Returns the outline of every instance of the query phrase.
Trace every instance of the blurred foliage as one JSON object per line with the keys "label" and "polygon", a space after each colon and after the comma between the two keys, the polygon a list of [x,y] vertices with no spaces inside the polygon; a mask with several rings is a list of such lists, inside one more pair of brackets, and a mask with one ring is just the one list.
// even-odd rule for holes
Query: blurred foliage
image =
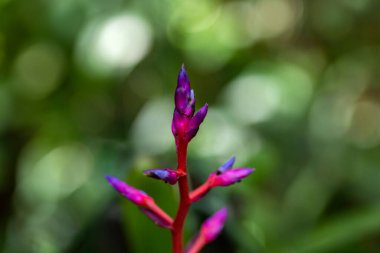
{"label": "blurred foliage", "polygon": [[170,252],[170,233],[157,227],[134,207],[115,193],[103,178],[110,173],[150,193],[164,209],[174,216],[177,206],[176,188],[142,177],[141,171],[145,169],[176,166],[174,144],[170,129],[176,75],[182,62],[186,64],[199,105],[207,101],[210,105],[209,114],[189,149],[189,165],[193,186],[200,184],[210,172],[233,155],[237,155],[237,166],[253,166],[257,171],[240,185],[214,190],[203,200],[193,206],[187,221],[187,241],[196,232],[202,220],[222,206],[227,205],[232,213],[220,238],[203,252],[285,252],[353,252],[367,253],[380,251],[380,39],[379,0],[319,0],[313,1],[291,0],[241,0],[237,1],[169,0],[158,1],[90,0],[0,0],[0,251],[8,253],[101,252]]}

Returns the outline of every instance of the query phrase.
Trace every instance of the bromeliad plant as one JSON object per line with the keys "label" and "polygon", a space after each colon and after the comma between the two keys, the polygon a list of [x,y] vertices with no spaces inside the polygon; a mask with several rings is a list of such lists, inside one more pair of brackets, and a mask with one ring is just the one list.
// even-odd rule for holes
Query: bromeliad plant
{"label": "bromeliad plant", "polygon": [[[232,168],[236,158],[231,157],[226,163],[210,174],[206,182],[194,190],[190,192],[186,162],[188,145],[192,138],[197,134],[200,125],[203,121],[208,111],[208,105],[206,104],[195,113],[195,100],[194,91],[191,89],[189,79],[183,65],[178,76],[178,82],[175,94],[175,106],[172,123],[172,132],[175,139],[178,164],[176,171],[168,168],[147,170],[143,173],[150,177],[161,180],[172,185],[178,183],[180,199],[178,210],[174,220],[157,205],[152,197],[141,191],[112,176],[107,176],[108,182],[123,196],[138,206],[143,213],[144,213],[158,225],[171,231],[172,239],[172,247],[173,253],[183,253],[183,226],[191,204],[199,200],[214,187],[222,186],[228,186],[238,182],[252,173],[254,168]],[[187,247],[185,253],[197,253],[208,243],[214,240],[221,232],[228,214],[227,209],[223,208],[215,213],[203,223],[199,232]]]}

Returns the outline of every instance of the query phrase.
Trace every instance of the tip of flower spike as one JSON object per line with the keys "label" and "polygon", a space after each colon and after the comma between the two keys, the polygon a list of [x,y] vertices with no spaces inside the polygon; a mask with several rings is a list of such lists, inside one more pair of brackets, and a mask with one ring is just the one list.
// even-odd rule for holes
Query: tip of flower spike
{"label": "tip of flower spike", "polygon": [[233,167],[233,163],[234,164],[236,159],[235,156],[232,156],[230,159],[221,166],[218,168],[217,173],[220,174],[224,172],[225,171],[229,170]]}
{"label": "tip of flower spike", "polygon": [[184,87],[184,86],[188,86],[189,85],[189,81],[186,69],[185,70],[185,66],[186,65],[182,64],[178,77],[178,85]]}
{"label": "tip of flower spike", "polygon": [[155,179],[159,179],[164,181],[165,182],[173,185],[174,184],[178,181],[179,176],[177,172],[173,170],[165,168],[166,169],[155,169],[145,170],[144,173],[147,176]]}
{"label": "tip of flower spike", "polygon": [[190,106],[189,103],[191,103],[191,91],[190,82],[186,71],[184,67],[185,66],[182,66],[178,75],[177,85],[175,93],[175,106],[177,110],[181,113],[188,113],[189,109],[186,109]]}
{"label": "tip of flower spike", "polygon": [[217,237],[221,232],[223,228],[228,215],[228,211],[227,208],[222,208],[210,217],[202,224],[201,233],[207,243],[217,238]]}

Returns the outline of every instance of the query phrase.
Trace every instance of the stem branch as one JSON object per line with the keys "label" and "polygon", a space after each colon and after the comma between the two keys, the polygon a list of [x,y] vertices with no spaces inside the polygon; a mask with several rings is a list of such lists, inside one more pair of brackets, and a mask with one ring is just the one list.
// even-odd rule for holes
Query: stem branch
{"label": "stem branch", "polygon": [[210,185],[209,181],[206,181],[205,183],[200,186],[190,193],[189,198],[190,196],[190,200],[192,203],[197,201],[202,197],[209,192],[211,188]]}

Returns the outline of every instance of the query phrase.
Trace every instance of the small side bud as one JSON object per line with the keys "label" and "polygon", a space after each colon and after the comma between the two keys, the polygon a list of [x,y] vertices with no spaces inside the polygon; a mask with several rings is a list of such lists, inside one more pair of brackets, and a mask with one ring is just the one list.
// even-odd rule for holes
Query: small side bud
{"label": "small side bud", "polygon": [[164,169],[153,169],[145,170],[144,173],[147,176],[156,179],[164,180],[163,181],[172,185],[173,185],[177,182],[181,175],[179,175],[179,173],[177,171],[166,168]]}
{"label": "small side bud", "polygon": [[206,116],[208,111],[208,105],[207,103],[202,107],[200,108],[190,121],[187,130],[186,135],[186,139],[189,141],[196,135],[199,129],[200,124],[202,123]]}
{"label": "small side bud", "polygon": [[202,225],[200,234],[204,239],[206,243],[208,243],[214,240],[218,237],[221,232],[223,228],[228,215],[228,211],[227,208],[222,208],[206,220]]}
{"label": "small side bud", "polygon": [[135,188],[116,178],[111,176],[107,176],[106,178],[111,185],[122,195],[135,204],[139,206],[141,211],[145,214],[157,224],[162,227],[167,228],[172,228],[173,219],[169,216],[158,206],[156,204],[154,200],[144,192]]}
{"label": "small side bud", "polygon": [[137,205],[142,206],[146,206],[151,202],[154,200],[144,192],[141,190],[135,188],[116,178],[111,176],[107,176],[106,178],[107,180],[114,188],[117,191],[126,198]]}
{"label": "small side bud", "polygon": [[243,179],[251,174],[254,170],[253,168],[236,168],[238,169],[234,169],[228,170],[226,171],[221,174],[219,174],[215,172],[210,175],[209,179],[211,182],[212,187],[221,186],[228,186],[236,183],[241,181]]}

